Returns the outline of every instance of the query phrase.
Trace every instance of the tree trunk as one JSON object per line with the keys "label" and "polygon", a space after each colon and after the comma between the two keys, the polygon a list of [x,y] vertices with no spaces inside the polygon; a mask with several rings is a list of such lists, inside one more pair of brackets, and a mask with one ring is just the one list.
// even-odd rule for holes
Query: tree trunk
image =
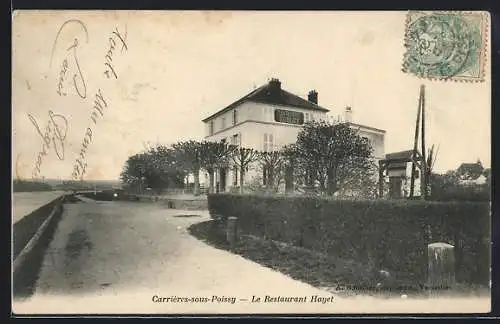
{"label": "tree trunk", "polygon": [[285,173],[285,191],[288,192],[293,192],[293,171],[294,173],[293,166],[291,165],[287,167]]}
{"label": "tree trunk", "polygon": [[337,190],[336,181],[336,171],[334,168],[330,168],[327,172],[327,194],[332,197]]}
{"label": "tree trunk", "polygon": [[245,169],[244,167],[240,167],[240,189],[239,187],[240,194],[243,194],[244,190],[243,189],[243,185],[244,179]]}
{"label": "tree trunk", "polygon": [[267,188],[270,189],[274,188],[274,171],[273,167],[270,167],[268,170],[268,175]]}
{"label": "tree trunk", "polygon": [[193,173],[194,177],[194,185],[193,192],[195,196],[199,196],[200,194],[200,185],[199,170],[195,170]]}
{"label": "tree trunk", "polygon": [[215,180],[214,175],[214,169],[210,168],[211,169],[207,169],[207,171],[209,175],[209,185],[208,192],[211,194],[215,193],[214,192],[214,184]]}

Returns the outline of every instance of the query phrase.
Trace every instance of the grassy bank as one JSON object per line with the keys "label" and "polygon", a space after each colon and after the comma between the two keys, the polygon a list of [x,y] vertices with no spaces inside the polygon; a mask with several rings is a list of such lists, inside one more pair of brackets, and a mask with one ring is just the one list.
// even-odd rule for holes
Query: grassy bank
{"label": "grassy bank", "polygon": [[[390,277],[386,277],[377,272],[371,272],[368,267],[353,260],[337,258],[280,242],[264,239],[250,235],[242,235],[232,250],[227,243],[224,234],[223,227],[212,220],[192,225],[189,229],[190,234],[209,245],[219,249],[229,251],[261,265],[280,272],[296,280],[307,283],[315,287],[329,291],[346,297],[364,294],[384,298],[399,297],[403,294],[413,297],[427,297],[430,292],[420,285],[411,285],[401,286]],[[474,285],[458,285],[451,289],[432,293],[444,296],[465,295],[487,296],[490,292],[488,288]]]}

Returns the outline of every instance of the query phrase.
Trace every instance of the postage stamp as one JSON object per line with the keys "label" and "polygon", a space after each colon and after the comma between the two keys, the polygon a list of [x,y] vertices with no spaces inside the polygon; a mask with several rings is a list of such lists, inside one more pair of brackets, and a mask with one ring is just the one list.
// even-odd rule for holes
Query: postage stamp
{"label": "postage stamp", "polygon": [[405,52],[402,71],[422,78],[434,80],[443,80],[473,82],[479,82],[484,81],[485,73],[488,24],[488,15],[483,12],[436,12],[410,11],[407,16],[405,35]]}

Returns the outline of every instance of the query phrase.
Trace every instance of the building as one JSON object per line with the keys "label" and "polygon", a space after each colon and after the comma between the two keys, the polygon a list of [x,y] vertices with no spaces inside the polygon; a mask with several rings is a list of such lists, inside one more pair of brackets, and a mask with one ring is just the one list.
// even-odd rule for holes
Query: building
{"label": "building", "polygon": [[487,183],[487,178],[485,175],[488,171],[483,166],[479,158],[476,163],[462,163],[457,169],[457,173],[459,176],[459,183],[463,185],[481,185]]}
{"label": "building", "polygon": [[[358,130],[361,136],[367,138],[374,150],[374,155],[377,160],[384,158],[384,142],[385,130],[359,124],[352,122],[352,108],[346,107],[343,118],[330,114],[330,110],[318,105],[318,92],[314,90],[310,91],[307,99],[302,98],[283,89],[281,83],[278,79],[271,79],[268,83],[256,89],[222,109],[202,120],[205,126],[205,140],[214,141],[224,141],[231,144],[260,151],[268,151],[277,150],[285,145],[294,143],[304,123],[314,120],[343,121],[347,122],[354,128]],[[215,178],[220,191],[225,191],[231,187],[237,185],[237,172],[233,170],[219,170]],[[247,176],[253,177],[250,171]],[[205,180],[209,176],[205,174]]]}
{"label": "building", "polygon": [[[383,161],[385,164],[385,171],[383,174],[384,180],[388,180],[389,198],[406,198],[410,196],[412,167],[412,160],[413,150],[407,150],[388,154]],[[414,190],[413,197],[421,197],[421,170],[418,168],[415,169]]]}

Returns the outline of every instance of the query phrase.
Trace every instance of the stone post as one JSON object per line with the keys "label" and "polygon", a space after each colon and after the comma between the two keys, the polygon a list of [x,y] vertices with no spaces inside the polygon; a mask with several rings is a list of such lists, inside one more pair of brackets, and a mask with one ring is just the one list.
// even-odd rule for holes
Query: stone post
{"label": "stone post", "polygon": [[226,239],[232,248],[234,247],[237,239],[237,217],[232,217],[232,216],[227,218],[226,235]]}
{"label": "stone post", "polygon": [[428,284],[429,288],[449,288],[453,286],[455,282],[455,267],[454,246],[446,243],[437,242],[439,243],[433,243],[428,245]]}

